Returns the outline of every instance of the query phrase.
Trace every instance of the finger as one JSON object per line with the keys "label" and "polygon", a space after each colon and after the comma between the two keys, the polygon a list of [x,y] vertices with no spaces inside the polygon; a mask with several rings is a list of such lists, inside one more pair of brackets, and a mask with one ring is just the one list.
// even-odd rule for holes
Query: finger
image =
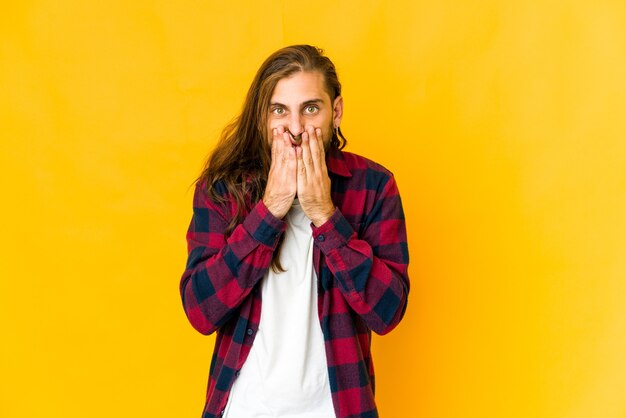
{"label": "finger", "polygon": [[274,136],[272,141],[271,148],[271,155],[270,170],[275,167],[278,163],[280,148],[279,150],[280,145],[278,140]]}
{"label": "finger", "polygon": [[277,129],[274,128],[272,131],[272,135],[271,152],[271,160],[273,163],[276,159],[277,149],[277,140],[276,142],[277,136]]}
{"label": "finger", "polygon": [[282,137],[282,133],[280,127],[276,128],[273,128],[273,138],[276,139],[281,139]]}
{"label": "finger", "polygon": [[317,135],[316,131],[314,127],[307,127],[309,134],[309,144],[311,156],[312,164],[312,169],[315,170],[315,173],[318,174],[322,172],[321,168],[320,154],[319,143],[320,141]]}
{"label": "finger", "polygon": [[297,162],[297,155],[296,157],[297,150],[293,147],[290,146],[288,149],[289,158],[288,158],[286,166],[286,176],[289,181],[296,182],[298,177],[297,170],[298,165]]}
{"label": "finger", "polygon": [[295,159],[295,152],[291,152],[293,147],[291,144],[291,139],[290,135],[286,132],[283,132],[282,136],[284,137],[282,138],[284,153],[283,158],[284,162],[287,162],[287,160],[292,159],[296,160]]}
{"label": "finger", "polygon": [[297,159],[297,168],[298,182],[300,183],[301,181],[305,182],[307,175],[307,171],[304,159],[305,155],[304,146],[304,135],[303,137],[303,141],[300,146],[295,147],[296,151]]}
{"label": "finger", "polygon": [[300,188],[306,183],[307,176],[306,169],[303,159],[303,150],[302,145],[294,148],[296,153],[297,171],[297,182]]}
{"label": "finger", "polygon": [[296,158],[298,166],[298,172],[302,171],[300,170],[305,170],[305,168],[303,160],[302,145],[298,145],[300,146],[294,146],[293,148],[295,149],[296,153]]}
{"label": "finger", "polygon": [[282,135],[281,137],[278,133],[274,136],[273,143],[275,147],[276,154],[275,155],[277,161],[277,163],[280,158],[283,152],[283,144]]}
{"label": "finger", "polygon": [[286,166],[291,156],[290,152],[291,146],[289,142],[286,138],[286,134],[284,132],[283,135],[278,137],[276,143],[277,141],[277,148],[278,150],[276,158],[276,165],[279,172],[284,174],[285,170],[286,170]]}
{"label": "finger", "polygon": [[326,162],[325,151],[325,146],[324,141],[322,136],[322,132],[321,128],[316,128],[317,137],[319,140],[320,159],[321,163],[320,167],[322,168],[323,172],[327,172]]}
{"label": "finger", "polygon": [[306,171],[309,177],[314,176],[315,171],[312,153],[311,152],[311,139],[309,131],[305,130],[302,134],[302,157],[305,171]]}

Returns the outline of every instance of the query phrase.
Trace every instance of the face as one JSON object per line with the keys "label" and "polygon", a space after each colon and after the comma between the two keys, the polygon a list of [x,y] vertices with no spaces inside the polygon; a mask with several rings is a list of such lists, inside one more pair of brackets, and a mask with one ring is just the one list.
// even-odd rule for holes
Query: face
{"label": "face", "polygon": [[273,129],[282,126],[294,136],[300,135],[308,125],[321,129],[324,143],[327,148],[335,128],[340,125],[343,107],[343,101],[340,95],[333,102],[325,88],[324,76],[319,72],[298,72],[289,77],[279,80],[275,88],[270,101],[268,124],[268,137],[271,143]]}

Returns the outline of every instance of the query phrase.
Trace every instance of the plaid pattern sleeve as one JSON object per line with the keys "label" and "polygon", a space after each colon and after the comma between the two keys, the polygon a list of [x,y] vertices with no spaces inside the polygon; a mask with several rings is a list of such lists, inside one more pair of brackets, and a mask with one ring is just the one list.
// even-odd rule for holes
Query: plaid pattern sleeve
{"label": "plaid pattern sleeve", "polygon": [[[318,312],[325,345],[329,381],[335,413],[338,418],[376,418],[378,414],[374,398],[375,384],[373,364],[370,351],[372,331],[383,335],[393,329],[402,318],[406,309],[409,286],[407,270],[409,260],[404,217],[400,196],[393,175],[383,167],[355,154],[334,150],[327,153],[327,163],[336,210],[328,221],[319,227],[311,226],[314,239],[313,261],[318,280]],[[219,184],[213,187],[229,202],[217,205],[208,198],[205,183],[196,186],[192,219],[188,231],[188,261],[180,283],[180,288],[184,309],[192,325],[203,334],[218,331],[210,369],[203,418],[214,418],[222,416],[232,386],[251,349],[260,320],[262,301],[259,283],[268,268],[280,237],[286,227],[285,222],[272,216],[260,200],[226,239],[223,232],[235,211],[234,203]]]}
{"label": "plaid pattern sleeve", "polygon": [[[193,216],[187,233],[188,251],[187,265],[180,284],[180,290],[185,311],[190,322],[200,333],[209,334],[215,331],[231,317],[245,298],[249,295],[256,283],[261,279],[271,263],[272,256],[280,236],[286,227],[285,222],[274,217],[260,200],[248,214],[242,224],[238,225],[226,240],[224,232],[232,214],[233,205],[219,205],[211,201],[207,194],[205,183],[199,183],[194,191]],[[226,194],[225,189],[218,184],[216,188]]]}
{"label": "plaid pattern sleeve", "polygon": [[[361,203],[368,208],[359,236],[338,208],[326,223],[317,228],[312,225],[314,241],[324,254],[327,265],[339,285],[339,290],[354,312],[362,317],[369,329],[379,334],[384,334],[392,330],[399,322],[405,312],[409,284],[407,276],[408,254],[403,212],[399,194],[394,178],[375,171],[367,172],[363,175],[371,177],[364,182],[355,183],[351,194],[362,194]],[[367,203],[368,185],[374,188],[375,200]],[[353,212],[355,208],[345,208],[346,212]],[[351,199],[350,204],[358,204]]]}

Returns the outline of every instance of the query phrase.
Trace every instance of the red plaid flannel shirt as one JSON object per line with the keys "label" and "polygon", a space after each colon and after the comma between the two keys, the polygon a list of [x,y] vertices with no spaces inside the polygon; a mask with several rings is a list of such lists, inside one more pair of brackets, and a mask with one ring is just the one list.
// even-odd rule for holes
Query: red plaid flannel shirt
{"label": "red plaid flannel shirt", "polygon": [[[314,241],[314,267],[318,277],[318,312],[324,338],[332,400],[337,418],[369,418],[378,416],[374,398],[374,372],[370,350],[371,330],[381,335],[391,331],[404,316],[409,291],[407,242],[404,216],[400,196],[392,174],[383,167],[355,154],[333,150],[326,155],[332,190],[331,194],[336,210],[329,220],[318,228],[311,224]],[[188,261],[180,285],[184,310],[193,327],[203,334],[217,333],[211,365],[203,418],[222,416],[232,386],[250,351],[259,325],[262,301],[259,285],[269,267],[280,236],[286,230],[286,223],[271,214],[261,200],[254,205],[227,239],[224,235],[225,228],[236,212],[233,198],[226,204],[217,204],[207,197],[205,181],[196,185],[193,206],[193,215],[187,235]],[[218,183],[214,187],[223,196],[228,197],[225,187]]]}

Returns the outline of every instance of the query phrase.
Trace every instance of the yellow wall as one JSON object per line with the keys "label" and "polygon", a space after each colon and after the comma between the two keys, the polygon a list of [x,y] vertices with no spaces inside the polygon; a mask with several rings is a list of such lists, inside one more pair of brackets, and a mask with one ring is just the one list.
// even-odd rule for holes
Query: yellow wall
{"label": "yellow wall", "polygon": [[322,46],[336,63],[345,87],[344,129],[351,150],[379,161],[395,172],[402,193],[409,229],[412,289],[407,316],[396,331],[374,341],[378,401],[382,417],[475,418],[616,418],[626,416],[626,76],[626,4],[622,1],[491,0],[258,2],[192,1],[4,1],[0,18],[1,249],[0,280],[0,417],[200,417],[213,339],[199,335],[187,323],[178,297],[178,283],[186,257],[184,237],[191,213],[191,184],[222,126],[237,113],[254,72],[269,53],[287,44],[306,42]]}

